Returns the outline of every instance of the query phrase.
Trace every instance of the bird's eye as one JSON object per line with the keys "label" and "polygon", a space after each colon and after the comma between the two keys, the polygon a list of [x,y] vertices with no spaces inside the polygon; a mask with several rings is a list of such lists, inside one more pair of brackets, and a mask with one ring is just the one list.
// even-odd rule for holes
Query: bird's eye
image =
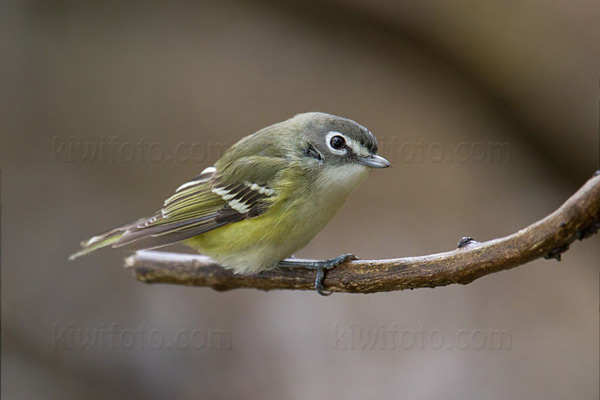
{"label": "bird's eye", "polygon": [[330,142],[331,147],[334,149],[339,150],[345,147],[346,143],[345,139],[341,136],[338,135],[331,137]]}

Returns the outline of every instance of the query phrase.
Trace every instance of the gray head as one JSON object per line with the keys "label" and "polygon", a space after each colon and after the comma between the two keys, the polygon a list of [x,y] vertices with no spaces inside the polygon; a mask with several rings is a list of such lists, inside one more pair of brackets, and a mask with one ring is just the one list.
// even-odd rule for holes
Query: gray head
{"label": "gray head", "polygon": [[311,112],[309,113],[299,114],[290,120],[301,132],[303,150],[305,155],[326,163],[336,165],[360,164],[373,168],[385,168],[391,166],[387,160],[377,155],[378,147],[377,140],[368,129],[352,120],[320,112]]}

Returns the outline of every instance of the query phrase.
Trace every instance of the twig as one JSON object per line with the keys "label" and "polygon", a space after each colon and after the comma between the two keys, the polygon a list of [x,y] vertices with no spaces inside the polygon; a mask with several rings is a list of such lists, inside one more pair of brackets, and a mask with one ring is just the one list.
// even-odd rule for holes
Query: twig
{"label": "twig", "polygon": [[[454,283],[467,284],[482,276],[518,266],[542,257],[560,260],[562,255],[576,239],[581,240],[597,232],[600,227],[600,170],[557,210],[543,219],[509,236],[481,243],[469,238],[462,238],[456,250],[432,255],[381,260],[359,260],[346,262],[327,272],[324,283],[326,289],[335,292],[368,293],[450,285]],[[221,267],[206,256],[149,251],[140,251],[126,259],[126,267],[131,268],[138,280],[149,283],[167,283],[209,287],[221,291],[239,288],[313,290],[315,271],[299,268],[278,268],[253,275],[237,275]]]}

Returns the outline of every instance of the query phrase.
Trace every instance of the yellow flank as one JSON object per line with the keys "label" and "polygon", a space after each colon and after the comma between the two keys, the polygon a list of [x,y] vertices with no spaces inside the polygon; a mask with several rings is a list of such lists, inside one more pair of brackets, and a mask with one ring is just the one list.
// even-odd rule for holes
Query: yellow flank
{"label": "yellow flank", "polygon": [[292,236],[296,236],[304,230],[307,224],[297,220],[297,213],[292,209],[284,207],[281,202],[273,205],[266,213],[258,217],[226,225],[186,240],[186,244],[202,253],[210,256],[226,267],[234,268],[238,272],[251,272],[273,266],[279,261],[289,256],[307,243],[310,237],[305,241],[290,240]]}
{"label": "yellow flank", "polygon": [[258,217],[229,224],[201,234],[188,240],[188,244],[204,252],[208,250],[218,253],[229,253],[243,250],[258,243],[267,241],[276,243],[282,241],[283,235],[289,227],[283,226],[282,222],[287,219],[280,210],[274,210],[282,206],[275,205],[264,214]]}

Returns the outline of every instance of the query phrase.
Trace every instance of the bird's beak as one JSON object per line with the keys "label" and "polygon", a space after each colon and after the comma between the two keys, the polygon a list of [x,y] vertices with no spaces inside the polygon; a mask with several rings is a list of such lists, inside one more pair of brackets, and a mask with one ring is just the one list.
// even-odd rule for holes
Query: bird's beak
{"label": "bird's beak", "polygon": [[389,161],[382,157],[377,155],[371,155],[367,157],[358,157],[358,162],[359,164],[367,166],[371,168],[387,168],[391,165]]}

